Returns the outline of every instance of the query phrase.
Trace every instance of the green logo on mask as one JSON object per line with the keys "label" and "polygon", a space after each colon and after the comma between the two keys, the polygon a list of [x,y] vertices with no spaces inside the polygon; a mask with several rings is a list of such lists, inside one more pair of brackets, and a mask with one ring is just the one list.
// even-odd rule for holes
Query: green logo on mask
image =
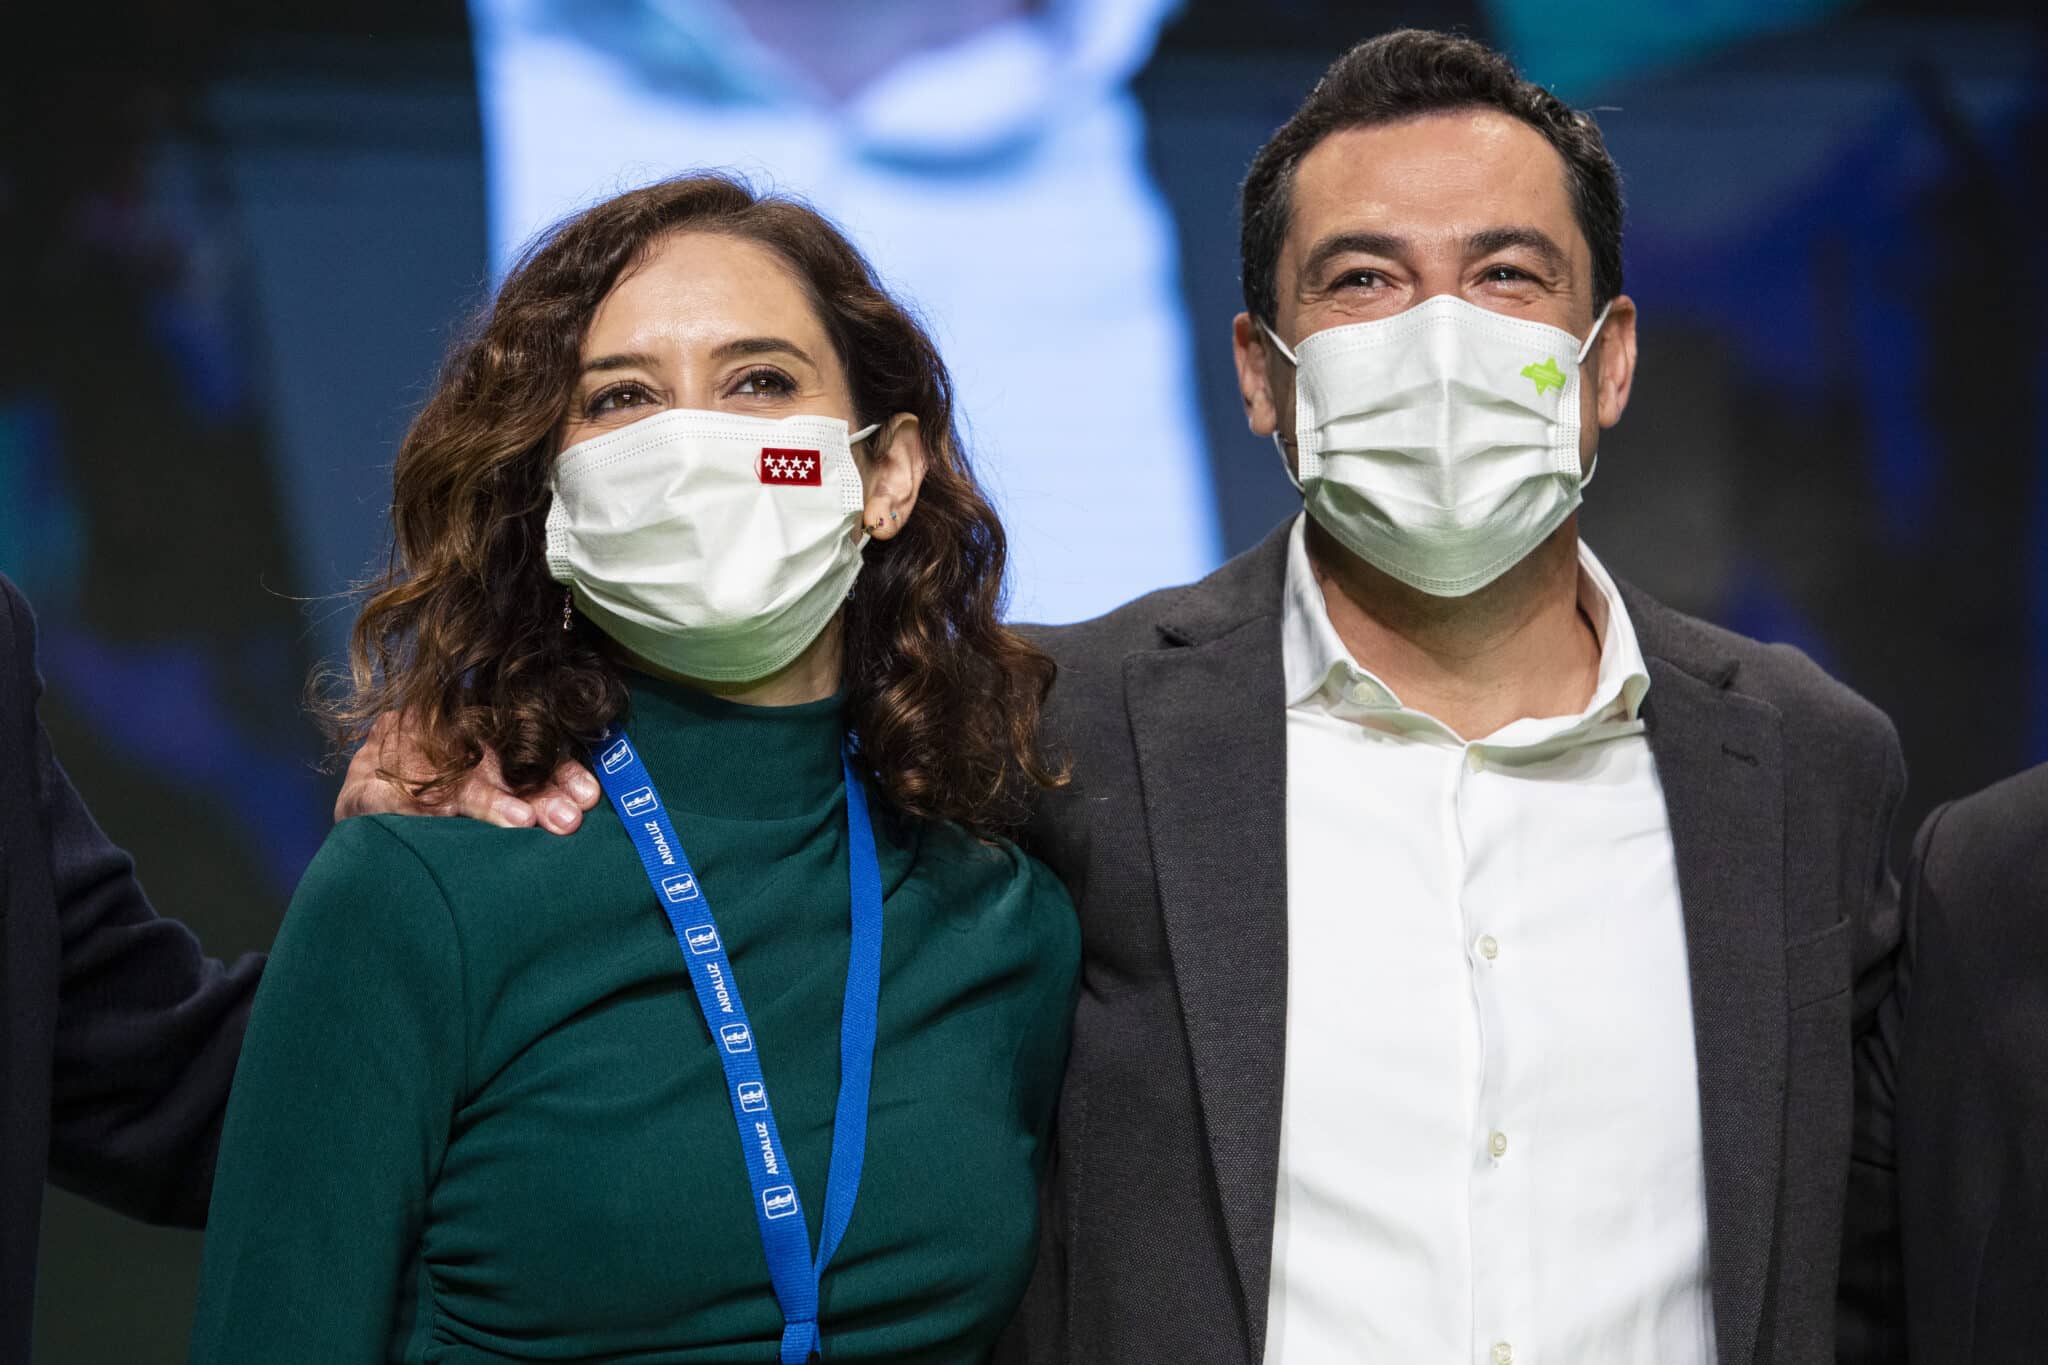
{"label": "green logo on mask", "polygon": [[1519,373],[1534,383],[1539,396],[1553,388],[1561,391],[1565,385],[1566,377],[1552,358],[1547,357],[1539,364],[1533,363],[1523,368]]}

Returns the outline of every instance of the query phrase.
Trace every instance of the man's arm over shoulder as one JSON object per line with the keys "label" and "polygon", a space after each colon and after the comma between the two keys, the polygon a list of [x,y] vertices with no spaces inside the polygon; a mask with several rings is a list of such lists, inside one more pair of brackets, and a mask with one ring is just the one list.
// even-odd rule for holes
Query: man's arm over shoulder
{"label": "man's arm over shoulder", "polygon": [[13,585],[0,577],[0,633],[18,712],[3,719],[21,735],[29,758],[28,793],[48,867],[62,955],[58,1015],[54,1029],[50,1169],[56,1184],[135,1217],[196,1226],[204,1222],[220,1125],[261,960],[250,956],[230,968],[207,957],[184,926],[157,916],[139,884],[129,857],[100,830],[60,766],[35,711],[42,686],[35,666],[33,617]]}

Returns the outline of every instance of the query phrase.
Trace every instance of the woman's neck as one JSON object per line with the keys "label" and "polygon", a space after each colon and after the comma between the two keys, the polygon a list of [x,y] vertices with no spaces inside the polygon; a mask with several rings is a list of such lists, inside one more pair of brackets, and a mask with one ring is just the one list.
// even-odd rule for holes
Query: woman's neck
{"label": "woman's neck", "polygon": [[744,682],[721,682],[697,678],[663,668],[612,642],[612,652],[625,666],[655,677],[675,682],[738,704],[767,707],[792,706],[826,699],[836,694],[841,683],[843,643],[842,617],[835,615],[824,631],[791,663],[765,678]]}

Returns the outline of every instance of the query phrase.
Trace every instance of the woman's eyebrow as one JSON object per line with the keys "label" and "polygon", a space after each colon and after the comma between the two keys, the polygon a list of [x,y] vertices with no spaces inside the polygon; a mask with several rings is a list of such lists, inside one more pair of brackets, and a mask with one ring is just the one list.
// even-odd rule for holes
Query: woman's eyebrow
{"label": "woman's eyebrow", "polygon": [[589,373],[631,368],[655,369],[659,367],[651,354],[639,352],[608,354],[585,362],[581,373]]}
{"label": "woman's eyebrow", "polygon": [[814,368],[816,364],[807,352],[793,342],[783,338],[768,336],[759,336],[739,339],[725,343],[713,351],[713,360],[721,361],[746,356],[770,353],[785,353]]}

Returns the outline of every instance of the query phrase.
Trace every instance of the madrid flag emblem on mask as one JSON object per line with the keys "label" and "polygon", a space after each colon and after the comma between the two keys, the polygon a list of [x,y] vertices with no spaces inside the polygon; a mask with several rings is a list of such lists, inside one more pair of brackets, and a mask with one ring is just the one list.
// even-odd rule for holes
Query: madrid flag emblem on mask
{"label": "madrid flag emblem on mask", "polygon": [[807,486],[822,486],[822,460],[819,450],[765,447],[761,451],[758,467],[760,482],[768,485]]}

